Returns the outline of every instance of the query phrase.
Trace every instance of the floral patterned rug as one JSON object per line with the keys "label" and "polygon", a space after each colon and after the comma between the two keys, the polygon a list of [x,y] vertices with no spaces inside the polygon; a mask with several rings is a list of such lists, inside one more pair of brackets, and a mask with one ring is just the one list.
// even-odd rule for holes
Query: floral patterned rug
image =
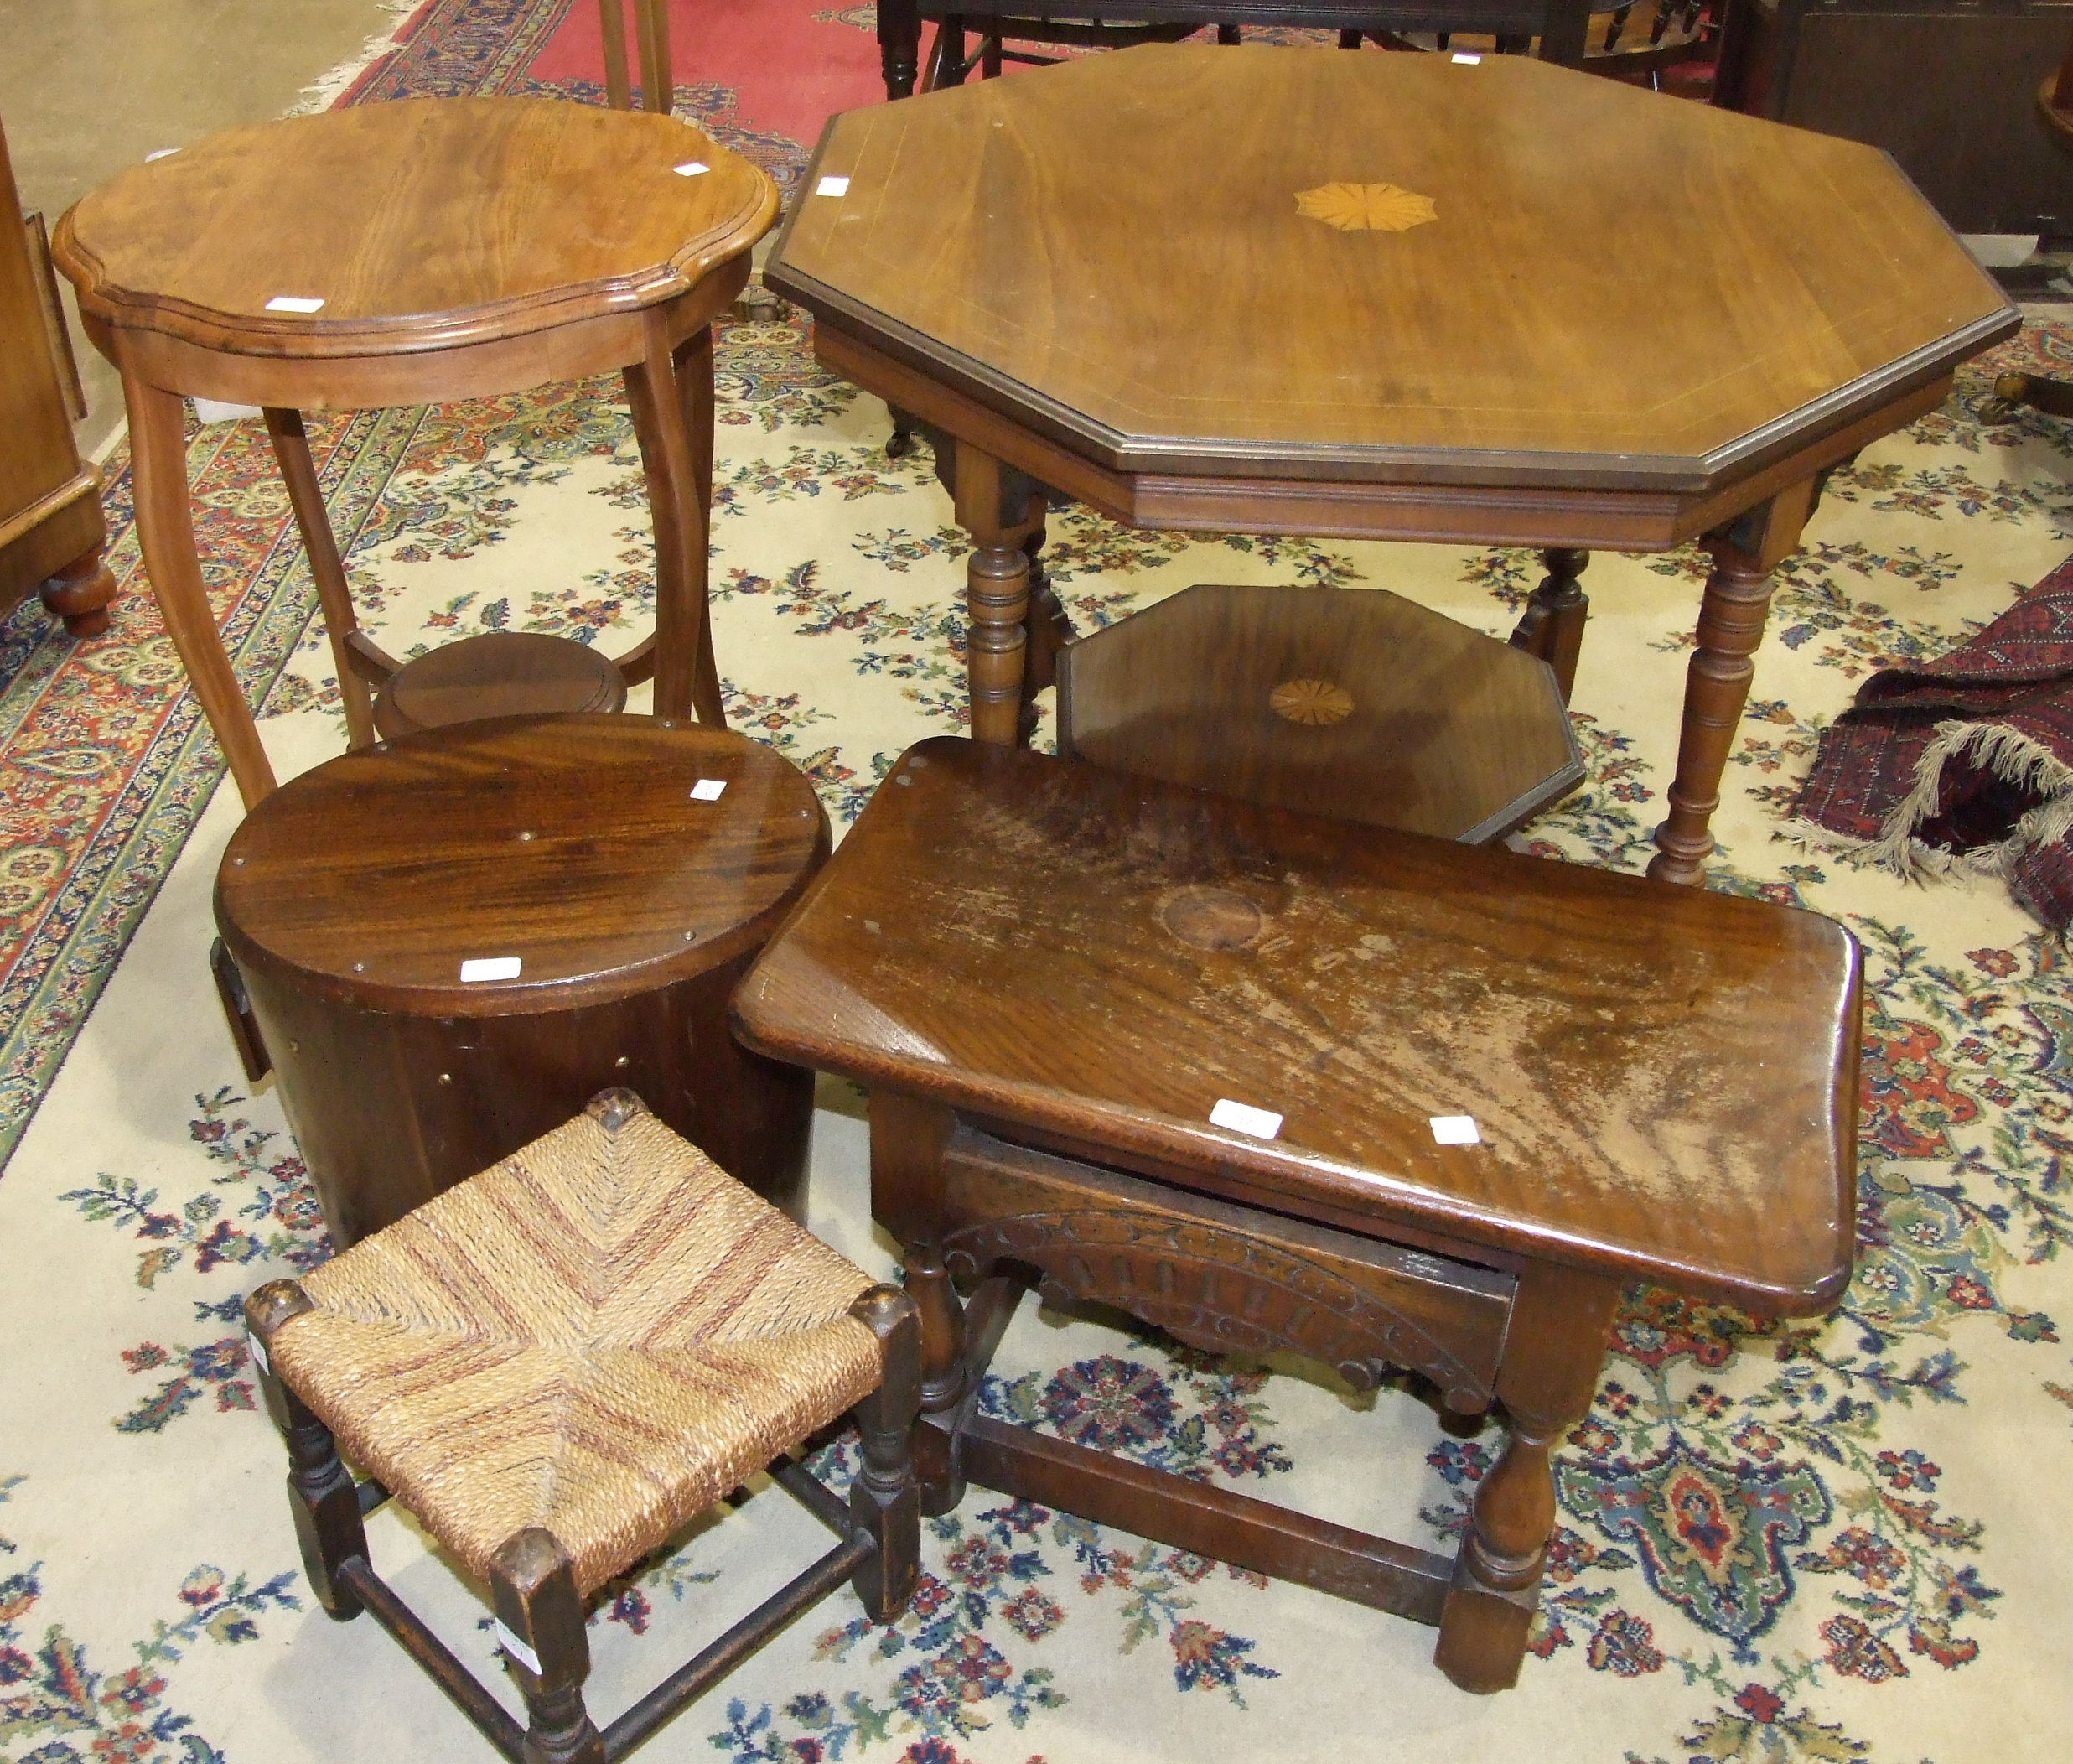
{"label": "floral patterned rug", "polygon": [[[1783,818],[1816,737],[1869,670],[1962,639],[2073,550],[2073,445],[2061,423],[1990,406],[1996,366],[2073,366],[2073,332],[2040,325],[1962,378],[1951,402],[1837,476],[1784,578],[1730,773],[1716,885],[1833,914],[1862,939],[1868,975],[1859,1274],[1834,1318],[1773,1328],[1647,1290],[1630,1295],[1596,1404],[1559,1453],[1560,1528],[1532,1652],[1516,1691],[1478,1700],[1443,1682],[1423,1628],[980,1491],[930,1531],[915,1609],[879,1630],[839,1593],[665,1731],[649,1756],[743,1764],[1018,1764],[1262,1756],[1430,1761],[1525,1751],[1559,1764],[2044,1760],[2073,1744],[2073,1358],[2065,1345],[2073,1034],[2067,957],[1992,885],[1917,887],[1804,848]],[[120,476],[116,561],[130,582],[109,637],[82,646],[49,636],[33,604],[0,630],[4,1014],[11,1156],[0,1191],[0,1758],[18,1764],[487,1757],[478,1740],[371,1622],[330,1625],[302,1584],[281,1490],[282,1455],[255,1403],[236,1309],[246,1290],[324,1255],[323,1230],[274,1094],[244,1087],[205,972],[212,869],[238,812],[142,588]],[[730,719],[806,769],[841,825],[910,741],[960,725],[962,542],[924,459],[888,460],[884,407],[816,370],[802,322],[731,324],[721,335],[715,630]],[[599,381],[444,409],[378,412],[312,425],[319,468],[370,625],[403,652],[484,628],[547,630],[619,646],[641,628],[650,551],[636,454],[616,386]],[[1211,1360],[1156,1336],[1025,1311],[986,1397],[996,1414],[1433,1548],[1450,1547],[1496,1437],[1452,1438],[1407,1389],[1359,1397],[1312,1367]],[[1520,842],[1552,859],[1639,869],[1662,806],[1704,559],[1689,552],[1592,560],[1593,616],[1574,703],[1590,779]],[[1075,620],[1098,625],[1200,579],[1386,586],[1492,633],[1505,630],[1538,571],[1521,552],[1136,533],[1071,508],[1054,519],[1050,569]],[[343,722],[284,501],[257,424],[197,428],[189,449],[210,574],[284,774],[340,750]],[[609,1715],[804,1564],[821,1539],[782,1494],[766,1489],[612,1590],[593,1620],[594,1705]],[[859,1101],[831,1084],[816,1122],[816,1225],[873,1271],[892,1261],[868,1222]],[[400,1514],[372,1526],[379,1564],[473,1666],[499,1680],[485,1613]]]}

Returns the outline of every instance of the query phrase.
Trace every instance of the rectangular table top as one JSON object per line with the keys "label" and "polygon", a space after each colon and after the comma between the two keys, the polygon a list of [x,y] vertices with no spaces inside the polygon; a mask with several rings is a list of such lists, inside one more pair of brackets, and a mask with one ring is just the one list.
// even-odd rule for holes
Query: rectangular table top
{"label": "rectangular table top", "polygon": [[767,1053],[932,1098],[996,1122],[1109,1150],[1114,1160],[1254,1204],[1386,1234],[1393,1223],[1495,1252],[1605,1269],[1773,1313],[1824,1309],[1848,1281],[1853,1236],[1859,959],[1850,934],[1819,915],[1604,871],[1293,813],[1014,750],[939,738],[905,755],[735,998],[744,1039]]}

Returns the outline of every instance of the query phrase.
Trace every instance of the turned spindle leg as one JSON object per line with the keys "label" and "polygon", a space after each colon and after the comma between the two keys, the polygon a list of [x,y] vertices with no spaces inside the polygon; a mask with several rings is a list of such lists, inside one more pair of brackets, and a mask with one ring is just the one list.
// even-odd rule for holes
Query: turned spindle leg
{"label": "turned spindle leg", "polygon": [[1604,1357],[1605,1336],[1620,1289],[1615,1281],[1545,1265],[1531,1265],[1522,1274],[1507,1331],[1507,1346],[1496,1383],[1511,1429],[1505,1450],[1479,1488],[1443,1610],[1434,1662],[1459,1688],[1480,1694],[1504,1689],[1516,1683],[1536,1609],[1547,1546],[1557,1515],[1550,1454],[1564,1433],[1588,1411]]}
{"label": "turned spindle leg", "polygon": [[880,0],[875,13],[882,71],[888,101],[913,96],[917,75],[921,22],[915,0]]}
{"label": "turned spindle leg", "polygon": [[938,1249],[931,1244],[918,1243],[908,1248],[904,1259],[906,1290],[915,1304],[919,1320],[920,1378],[919,1398],[922,1416],[944,1418],[943,1424],[920,1428],[916,1443],[916,1467],[920,1486],[921,1512],[932,1518],[952,1512],[962,1501],[965,1487],[955,1431],[956,1414],[966,1393],[963,1310]]}
{"label": "turned spindle leg", "polygon": [[499,1637],[526,1704],[529,1718],[522,1752],[526,1764],[604,1764],[606,1754],[602,1736],[589,1716],[581,1691],[590,1667],[583,1609],[567,1552],[552,1532],[536,1525],[518,1532],[496,1552],[490,1579],[495,1615],[505,1634]]}
{"label": "turned spindle leg", "polygon": [[1565,704],[1571,698],[1589,603],[1578,580],[1590,558],[1587,551],[1568,548],[1549,548],[1542,553],[1548,573],[1535,590],[1510,639],[1511,644],[1550,663]]}
{"label": "turned spindle leg", "polygon": [[340,1571],[347,1561],[368,1555],[355,1483],[339,1458],[334,1437],[327,1427],[272,1371],[273,1336],[280,1326],[314,1307],[296,1283],[282,1279],[260,1287],[246,1300],[245,1316],[254,1347],[253,1365],[263,1401],[286,1445],[291,1466],[288,1481],[292,1516],[308,1581],[326,1613],[339,1621],[358,1616],[363,1607],[355,1595],[340,1582]]}
{"label": "turned spindle leg", "polygon": [[1722,779],[1747,699],[1775,584],[1770,573],[1795,547],[1811,505],[1816,484],[1810,478],[1707,537],[1714,566],[1706,584],[1693,656],[1689,662],[1677,773],[1668,793],[1670,812],[1654,834],[1658,850],[1646,873],[1654,879],[1686,884],[1702,883],[1705,860],[1715,847],[1709,822],[1719,803]]}
{"label": "turned spindle leg", "polygon": [[858,1568],[852,1585],[873,1622],[891,1623],[907,1608],[918,1578],[920,1510],[913,1448],[920,1397],[920,1331],[915,1307],[908,1294],[897,1287],[880,1284],[858,1299],[851,1311],[876,1335],[884,1354],[884,1374],[881,1387],[856,1406],[863,1461],[850,1489],[853,1522],[875,1538],[878,1551]]}
{"label": "turned spindle leg", "polygon": [[974,542],[967,568],[967,662],[971,735],[976,740],[1010,746],[1018,745],[1022,734],[1029,566],[1024,543],[1029,532],[1030,507],[1042,508],[1026,478],[961,439],[956,444],[956,511]]}

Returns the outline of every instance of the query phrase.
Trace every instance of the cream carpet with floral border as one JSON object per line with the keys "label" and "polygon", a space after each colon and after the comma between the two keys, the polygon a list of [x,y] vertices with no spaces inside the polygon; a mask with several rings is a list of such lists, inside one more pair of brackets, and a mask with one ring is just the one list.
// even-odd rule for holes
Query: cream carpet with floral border
{"label": "cream carpet with floral border", "polygon": [[[655,1759],[1008,1764],[1248,1757],[1627,1761],[2048,1761],[2073,1750],[2073,1371],[2065,1341],[2073,1029],[2066,957],[1993,886],[1920,888],[1802,849],[1781,821],[1819,727],[1882,662],[1935,652],[1988,619],[2073,548],[2073,448],[2048,418],[1993,416],[1975,371],[1950,405],[1837,477],[1784,578],[1731,770],[1717,885],[1835,915],[1863,940],[1868,973],[1860,1273],[1831,1320],[1754,1331],[1729,1312],[1631,1294],[1594,1410],[1559,1453],[1560,1525],[1537,1641],[1516,1691],[1485,1700],[1455,1693],[1429,1665],[1430,1631],[981,1492],[927,1534],[922,1593],[903,1621],[875,1630],[838,1594],[653,1742]],[[238,811],[226,787],[202,815],[0,1180],[0,1757],[18,1763],[477,1759],[489,1751],[370,1621],[336,1627],[315,1609],[295,1565],[276,1441],[254,1402],[236,1312],[243,1292],[323,1256],[323,1234],[275,1096],[244,1088],[205,973],[211,874]],[[815,371],[801,325],[764,323],[723,336],[715,628],[731,719],[806,768],[841,825],[909,742],[958,727],[963,544],[925,459],[887,460],[884,408]],[[386,412],[324,424],[318,455],[369,619],[391,650],[489,628],[550,630],[619,644],[642,620],[650,547],[635,454],[615,387],[593,384],[447,411]],[[1359,1398],[1314,1369],[1209,1360],[1159,1339],[1024,1312],[987,1395],[998,1414],[1411,1540],[1446,1548],[1492,1455],[1492,1434],[1456,1440],[1405,1390]],[[1638,869],[1661,804],[1703,559],[1594,558],[1592,621],[1574,701],[1589,781],[1521,842],[1551,859]],[[1506,630],[1537,568],[1521,552],[1141,535],[1069,508],[1053,520],[1052,575],[1083,629],[1201,579],[1386,586],[1493,633]],[[608,1715],[807,1560],[821,1535],[780,1492],[765,1491],[609,1595],[593,1622],[594,1704]],[[190,459],[222,579],[257,580],[288,646],[313,598],[257,424],[195,430]],[[891,1262],[868,1222],[858,1100],[830,1086],[816,1122],[813,1206],[818,1228],[874,1270]],[[498,1678],[484,1610],[392,1510],[372,1528],[380,1565],[477,1668]],[[327,651],[306,632],[270,688],[264,734],[283,773],[343,745]],[[95,667],[167,688],[155,620],[137,588]],[[2073,342],[2034,328],[2003,355],[2065,366]],[[15,690],[58,690],[55,664]]]}

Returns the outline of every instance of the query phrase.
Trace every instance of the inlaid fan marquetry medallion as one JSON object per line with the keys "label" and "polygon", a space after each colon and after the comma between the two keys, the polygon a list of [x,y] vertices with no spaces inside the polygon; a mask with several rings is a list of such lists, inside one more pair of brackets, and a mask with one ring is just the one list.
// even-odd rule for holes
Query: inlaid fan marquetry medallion
{"label": "inlaid fan marquetry medallion", "polygon": [[1437,218],[1434,200],[1386,183],[1366,184],[1337,182],[1297,193],[1298,213],[1341,230],[1371,230],[1402,231]]}
{"label": "inlaid fan marquetry medallion", "polygon": [[1352,713],[1355,703],[1345,689],[1331,682],[1309,678],[1288,679],[1274,687],[1269,695],[1269,708],[1284,720],[1303,726],[1323,727],[1343,722]]}

